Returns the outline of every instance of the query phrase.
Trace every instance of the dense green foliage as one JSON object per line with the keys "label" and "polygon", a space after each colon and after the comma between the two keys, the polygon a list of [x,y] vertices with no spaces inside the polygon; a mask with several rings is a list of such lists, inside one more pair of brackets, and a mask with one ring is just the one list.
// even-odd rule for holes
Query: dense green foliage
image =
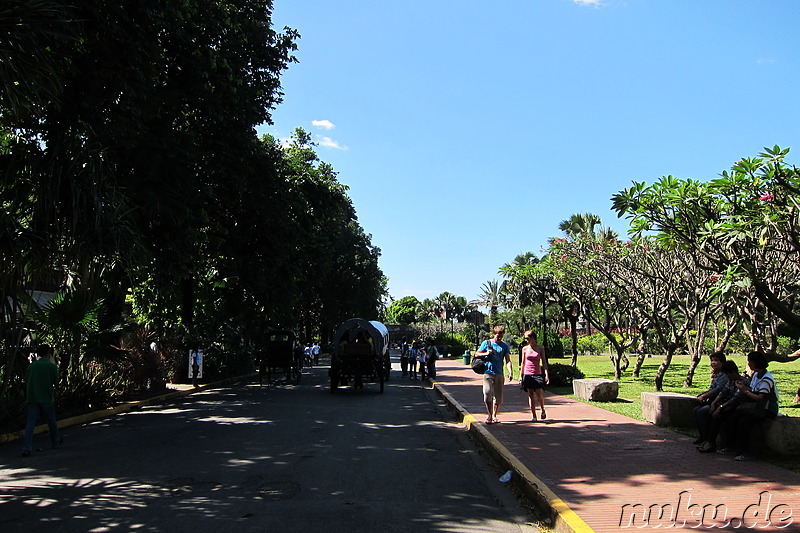
{"label": "dense green foliage", "polygon": [[[379,252],[359,225],[351,202],[331,166],[319,160],[307,133],[298,130],[288,147],[269,137],[257,139],[254,126],[270,121],[271,110],[281,101],[279,74],[291,64],[298,34],[292,29],[272,30],[270,0],[182,0],[171,2],[74,0],[69,2],[8,0],[0,10],[0,259],[4,266],[0,276],[0,405],[16,404],[30,345],[46,340],[56,344],[66,382],[75,392],[91,379],[99,384],[110,371],[119,380],[112,387],[133,388],[161,384],[167,373],[185,373],[180,354],[195,344],[206,349],[209,376],[252,369],[252,352],[268,328],[294,328],[304,337],[327,337],[340,322],[353,316],[377,319],[386,284],[378,265]],[[59,294],[50,305],[33,290]]]}
{"label": "dense green foliage", "polygon": [[401,324],[406,325],[417,321],[417,310],[420,304],[419,300],[413,296],[406,296],[391,303],[387,310],[386,316],[389,323],[394,324]]}

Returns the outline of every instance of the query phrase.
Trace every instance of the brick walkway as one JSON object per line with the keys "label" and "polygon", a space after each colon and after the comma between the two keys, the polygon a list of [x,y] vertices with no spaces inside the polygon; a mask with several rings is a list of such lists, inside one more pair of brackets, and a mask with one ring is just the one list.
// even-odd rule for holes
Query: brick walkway
{"label": "brick walkway", "polygon": [[663,528],[715,531],[800,531],[800,475],[757,460],[738,462],[729,455],[697,453],[690,438],[662,428],[561,396],[546,394],[547,420],[531,424],[526,395],[516,382],[506,385],[505,402],[499,416],[501,424],[483,425],[486,414],[481,391],[482,378],[461,362],[446,359],[438,361],[436,386],[444,396],[474,416],[473,431],[490,433],[489,444],[505,448],[532,473],[531,485],[544,485],[563,503],[581,519],[568,526],[556,520],[558,530],[609,532]]}

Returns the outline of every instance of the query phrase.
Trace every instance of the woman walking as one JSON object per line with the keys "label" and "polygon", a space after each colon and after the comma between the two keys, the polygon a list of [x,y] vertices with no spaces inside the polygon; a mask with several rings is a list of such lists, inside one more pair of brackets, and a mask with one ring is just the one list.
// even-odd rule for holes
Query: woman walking
{"label": "woman walking", "polygon": [[536,334],[529,329],[524,335],[527,344],[522,349],[522,365],[520,379],[522,389],[526,391],[528,395],[529,406],[532,416],[532,421],[537,421],[536,403],[538,399],[542,421],[548,417],[545,410],[543,392],[545,384],[549,384],[549,375],[547,361],[544,347],[538,344]]}

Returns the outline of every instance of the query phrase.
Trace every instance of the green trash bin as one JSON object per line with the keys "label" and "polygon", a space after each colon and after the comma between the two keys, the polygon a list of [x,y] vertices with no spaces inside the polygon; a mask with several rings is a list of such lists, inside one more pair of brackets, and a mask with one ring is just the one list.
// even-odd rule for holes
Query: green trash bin
{"label": "green trash bin", "polygon": [[469,350],[465,350],[465,351],[462,357],[463,362],[465,365],[469,365],[470,363],[471,356]]}

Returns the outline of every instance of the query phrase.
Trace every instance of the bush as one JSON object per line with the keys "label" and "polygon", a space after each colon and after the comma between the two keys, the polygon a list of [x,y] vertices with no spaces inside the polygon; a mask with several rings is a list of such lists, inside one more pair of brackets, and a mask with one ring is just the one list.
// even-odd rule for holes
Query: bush
{"label": "bush", "polygon": [[434,342],[442,357],[449,355],[460,355],[471,346],[469,339],[462,333],[456,333],[452,335],[448,332],[439,332],[434,337]]}
{"label": "bush", "polygon": [[548,359],[559,358],[564,358],[564,350],[560,335],[558,335],[552,332],[548,332],[545,349]]}
{"label": "bush", "polygon": [[578,368],[568,365],[557,363],[551,363],[548,367],[549,384],[553,386],[571,386],[574,379],[582,379],[586,376]]}
{"label": "bush", "polygon": [[565,337],[561,337],[560,341],[562,346],[562,351],[564,355],[572,355],[572,339],[570,335]]}
{"label": "bush", "polygon": [[599,355],[607,351],[608,347],[608,339],[602,333],[596,333],[586,336],[580,336],[578,339],[578,350],[580,354]]}

